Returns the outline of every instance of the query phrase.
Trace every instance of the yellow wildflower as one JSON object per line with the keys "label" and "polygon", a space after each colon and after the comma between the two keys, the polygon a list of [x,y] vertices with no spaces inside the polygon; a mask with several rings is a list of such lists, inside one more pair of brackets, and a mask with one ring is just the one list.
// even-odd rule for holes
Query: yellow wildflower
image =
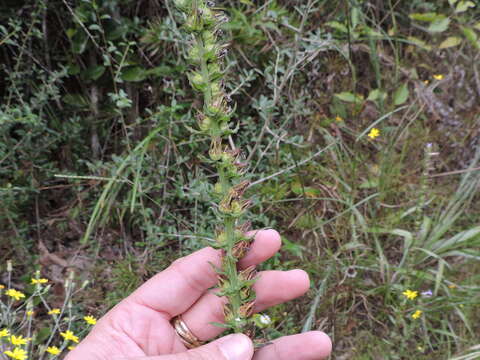
{"label": "yellow wildflower", "polygon": [[27,358],[27,353],[24,349],[18,348],[14,348],[13,352],[9,350],[4,352],[5,354],[13,359],[18,360],[26,360]]}
{"label": "yellow wildflower", "polygon": [[10,341],[13,345],[17,346],[22,345],[26,345],[27,343],[30,339],[26,338],[24,338],[20,335],[18,336],[13,335],[10,337]]}
{"label": "yellow wildflower", "polygon": [[95,325],[97,321],[93,316],[88,315],[83,318],[87,323],[91,325]]}
{"label": "yellow wildflower", "polygon": [[0,285],[0,289],[4,289],[5,287],[5,285],[1,284]]}
{"label": "yellow wildflower", "polygon": [[337,115],[335,118],[336,121],[338,122],[342,122],[343,120],[343,118]]}
{"label": "yellow wildflower", "polygon": [[33,279],[33,277],[31,280],[31,284],[44,284],[48,282],[48,279],[43,278],[37,279]]}
{"label": "yellow wildflower", "polygon": [[14,289],[9,289],[4,293],[8,296],[9,296],[16,299],[14,300],[20,300],[20,298],[25,298],[25,294],[24,294],[21,292]]}
{"label": "yellow wildflower", "polygon": [[412,318],[414,319],[418,319],[421,316],[422,312],[421,310],[416,310],[414,314],[412,314]]}
{"label": "yellow wildflower", "polygon": [[455,284],[451,284],[447,286],[451,289],[455,289],[457,286]]}
{"label": "yellow wildflower", "polygon": [[60,312],[60,309],[56,308],[51,309],[48,313],[48,315],[56,315],[60,314],[61,310]]}
{"label": "yellow wildflower", "polygon": [[75,349],[75,348],[76,347],[71,345],[66,348],[71,351]]}
{"label": "yellow wildflower", "polygon": [[411,300],[415,299],[418,295],[418,291],[412,291],[408,289],[402,293],[406,298],[407,296],[407,299]]}
{"label": "yellow wildflower", "polygon": [[70,340],[76,343],[77,343],[79,342],[79,338],[73,334],[73,332],[69,330],[65,331],[67,332],[61,332],[60,335],[66,340]]}
{"label": "yellow wildflower", "polygon": [[372,128],[367,136],[371,138],[372,139],[374,139],[380,135],[380,130],[376,128]]}
{"label": "yellow wildflower", "polygon": [[9,330],[7,329],[4,329],[0,330],[0,338],[2,337],[6,337],[10,336]]}
{"label": "yellow wildflower", "polygon": [[53,355],[57,355],[61,353],[61,351],[58,347],[54,346],[50,346],[52,347],[48,347],[46,351],[51,354]]}
{"label": "yellow wildflower", "polygon": [[429,83],[429,80],[425,80],[422,82],[426,85],[430,84]]}
{"label": "yellow wildflower", "polygon": [[26,315],[29,316],[29,317],[34,315],[34,311],[30,310],[26,312]]}
{"label": "yellow wildflower", "polygon": [[444,75],[440,74],[435,74],[437,75],[433,75],[433,78],[436,80],[442,80],[444,77]]}

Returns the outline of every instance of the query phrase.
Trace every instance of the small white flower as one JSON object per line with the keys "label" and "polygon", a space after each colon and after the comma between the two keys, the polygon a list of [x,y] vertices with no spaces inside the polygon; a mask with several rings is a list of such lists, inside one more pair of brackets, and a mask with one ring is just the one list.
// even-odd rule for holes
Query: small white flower
{"label": "small white flower", "polygon": [[261,314],[259,318],[260,323],[262,323],[264,325],[268,325],[272,322],[270,317],[269,316],[265,314]]}
{"label": "small white flower", "polygon": [[241,322],[241,318],[238,317],[236,318],[235,319],[236,322]]}

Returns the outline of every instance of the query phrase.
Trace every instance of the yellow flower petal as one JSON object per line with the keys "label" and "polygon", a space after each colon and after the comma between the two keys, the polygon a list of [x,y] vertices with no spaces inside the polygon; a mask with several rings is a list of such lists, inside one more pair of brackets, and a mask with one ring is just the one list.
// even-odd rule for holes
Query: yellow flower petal
{"label": "yellow flower petal", "polygon": [[22,345],[26,345],[29,340],[28,338],[23,338],[21,335],[17,336],[13,335],[10,337],[10,341],[13,345],[17,346]]}
{"label": "yellow flower petal", "polygon": [[97,321],[93,316],[88,315],[83,318],[87,323],[91,325],[95,325]]}
{"label": "yellow flower petal", "polygon": [[371,138],[371,139],[375,139],[376,137],[380,136],[380,130],[376,128],[372,128],[367,136]]}
{"label": "yellow flower petal", "polygon": [[60,314],[61,310],[60,312],[60,309],[56,308],[51,309],[48,313],[48,315],[56,315]]}
{"label": "yellow flower petal", "polygon": [[44,284],[48,282],[48,279],[43,278],[37,279],[33,279],[33,277],[31,280],[31,284]]}
{"label": "yellow flower petal", "polygon": [[411,300],[415,299],[418,295],[418,291],[413,291],[408,289],[402,293],[407,299]]}
{"label": "yellow flower petal", "polygon": [[9,350],[4,352],[4,354],[5,354],[13,359],[18,360],[26,360],[27,358],[27,353],[24,349],[18,348],[14,348],[13,352]]}
{"label": "yellow flower petal", "polygon": [[420,310],[416,310],[414,314],[412,314],[412,318],[414,319],[418,319],[422,314],[422,311]]}
{"label": "yellow flower petal", "polygon": [[9,296],[16,299],[14,300],[20,300],[21,298],[25,298],[25,294],[24,294],[21,292],[14,289],[9,289],[4,293],[8,296]]}
{"label": "yellow flower petal", "polygon": [[51,354],[53,355],[57,355],[61,353],[61,351],[58,347],[54,346],[50,346],[52,347],[48,347],[46,351]]}
{"label": "yellow flower petal", "polygon": [[77,343],[79,342],[79,338],[73,334],[73,332],[69,330],[65,331],[67,332],[61,332],[60,335],[66,340],[70,340],[76,343]]}

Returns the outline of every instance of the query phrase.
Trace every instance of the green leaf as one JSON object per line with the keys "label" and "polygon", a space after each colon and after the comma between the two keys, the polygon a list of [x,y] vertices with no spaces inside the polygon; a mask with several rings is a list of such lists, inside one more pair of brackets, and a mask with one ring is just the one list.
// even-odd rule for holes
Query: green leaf
{"label": "green leaf", "polygon": [[343,101],[348,102],[356,103],[363,102],[363,98],[361,95],[350,93],[352,92],[344,92],[333,95],[337,98]]}
{"label": "green leaf", "polygon": [[367,98],[367,101],[373,101],[377,100],[380,96],[380,89],[375,89],[371,91],[370,92]]}
{"label": "green leaf", "polygon": [[449,4],[453,6],[458,0],[448,0]]}
{"label": "green leaf", "polygon": [[76,64],[68,64],[67,69],[68,74],[71,75],[78,75],[80,72],[80,66]]}
{"label": "green leaf", "polygon": [[460,37],[451,36],[442,41],[442,42],[439,46],[440,49],[443,49],[453,47],[458,45],[461,44],[462,40]]}
{"label": "green leaf", "polygon": [[362,182],[359,186],[362,189],[370,189],[378,187],[379,183],[378,179],[370,179]]}
{"label": "green leaf", "polygon": [[432,12],[428,12],[430,13],[413,13],[409,15],[410,18],[417,21],[432,22],[433,22],[440,19],[438,18],[445,18],[445,16],[444,15],[440,15],[436,13]]}
{"label": "green leaf", "polygon": [[407,84],[403,84],[394,92],[393,97],[394,105],[400,105],[404,103],[405,103],[408,98],[409,94],[409,92]]}
{"label": "green leaf", "polygon": [[77,30],[78,29],[70,28],[66,30],[66,34],[69,39],[73,39],[71,38],[76,34]]}
{"label": "green leaf", "polygon": [[455,13],[459,13],[467,11],[470,8],[472,8],[476,6],[474,2],[470,1],[465,1],[463,0],[459,2],[455,10]]}
{"label": "green leaf", "polygon": [[76,31],[72,38],[71,37],[72,45],[72,49],[73,53],[78,54],[82,54],[85,50],[88,42],[88,38],[83,30],[79,30],[81,31]]}
{"label": "green leaf", "polygon": [[465,37],[475,48],[480,49],[480,45],[478,41],[478,37],[474,30],[470,28],[466,27],[462,27],[461,29]]}
{"label": "green leaf", "polygon": [[325,24],[325,25],[333,28],[339,31],[344,33],[348,33],[348,31],[347,27],[343,24],[336,21],[331,21],[326,23]]}
{"label": "green leaf", "polygon": [[409,38],[408,36],[408,41],[409,41],[413,44],[423,49],[428,51],[431,50],[431,46],[429,45],[424,41],[418,38],[411,36]]}
{"label": "green leaf", "polygon": [[434,33],[439,33],[444,31],[448,29],[450,23],[450,19],[448,18],[443,18],[445,19],[440,19],[435,21],[428,27],[428,31]]}
{"label": "green leaf", "polygon": [[80,94],[67,94],[62,98],[63,102],[64,102],[69,105],[81,108],[87,107],[89,106],[89,102],[88,101],[85,97]]}
{"label": "green leaf", "polygon": [[83,77],[88,80],[94,80],[94,81],[98,79],[102,76],[106,69],[103,65],[95,65],[97,66],[92,66],[86,69],[83,73]]}
{"label": "green leaf", "polygon": [[46,327],[42,327],[44,328],[40,328],[35,337],[34,342],[36,344],[40,344],[44,341],[50,336],[51,332],[50,328]]}
{"label": "green leaf", "polygon": [[136,66],[132,67],[128,67],[122,71],[121,79],[128,82],[137,82],[142,81],[146,78],[147,74],[145,70],[143,68]]}

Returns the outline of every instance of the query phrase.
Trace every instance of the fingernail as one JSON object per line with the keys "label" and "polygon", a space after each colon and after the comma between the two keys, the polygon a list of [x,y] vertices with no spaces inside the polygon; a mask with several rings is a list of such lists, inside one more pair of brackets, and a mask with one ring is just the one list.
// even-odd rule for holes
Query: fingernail
{"label": "fingernail", "polygon": [[253,346],[251,341],[246,335],[240,334],[233,334],[223,338],[219,340],[219,349],[224,355],[227,360],[250,360],[253,355]]}

